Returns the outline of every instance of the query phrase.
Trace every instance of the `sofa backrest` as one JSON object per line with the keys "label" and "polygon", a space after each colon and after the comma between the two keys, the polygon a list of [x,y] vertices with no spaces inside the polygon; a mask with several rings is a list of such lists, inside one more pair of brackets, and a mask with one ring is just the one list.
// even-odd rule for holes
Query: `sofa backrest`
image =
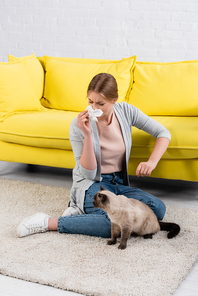
{"label": "sofa backrest", "polygon": [[136,62],[134,70],[134,78],[133,85],[128,102],[133,105],[139,108],[148,115],[180,116],[198,116],[198,60],[193,61],[188,61],[168,63],[152,62]]}
{"label": "sofa backrest", "polygon": [[87,95],[87,88],[91,80],[96,74],[103,73],[110,73],[117,79],[119,97],[118,102],[121,102],[128,99],[132,87],[133,79],[133,70],[136,60],[136,56],[135,56],[120,60],[112,60],[69,58],[64,58],[44,56],[40,61],[43,65],[45,70],[45,76],[44,97],[41,102],[45,107],[71,111],[78,111],[80,112],[85,110],[88,104]]}
{"label": "sofa backrest", "polygon": [[[134,68],[133,73],[131,73],[131,90],[126,98],[127,102],[141,109],[145,113],[149,115],[176,116],[198,116],[198,60],[193,61],[187,61],[166,63],[158,62],[145,62],[137,61]],[[111,60],[76,58],[56,58],[57,60],[71,63],[84,64],[110,63],[121,62],[119,61]],[[44,57],[37,57],[45,70],[44,61],[45,61]],[[46,107],[50,107],[49,102],[43,99],[42,104]],[[85,107],[81,106],[79,112]]]}

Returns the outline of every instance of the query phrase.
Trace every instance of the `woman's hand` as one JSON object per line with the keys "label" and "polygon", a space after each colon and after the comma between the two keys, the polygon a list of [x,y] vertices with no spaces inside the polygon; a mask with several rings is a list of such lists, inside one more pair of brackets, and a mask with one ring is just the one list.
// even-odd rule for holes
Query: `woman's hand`
{"label": "woman's hand", "polygon": [[148,162],[141,162],[138,166],[136,170],[136,175],[139,177],[150,176],[151,173],[155,168],[157,164],[151,161],[146,161]]}
{"label": "woman's hand", "polygon": [[85,111],[81,112],[78,116],[77,121],[77,125],[81,130],[83,132],[84,136],[88,136],[91,135],[91,124],[90,126],[88,111]]}
{"label": "woman's hand", "polygon": [[146,176],[150,176],[151,172],[154,170],[158,163],[161,158],[165,152],[169,144],[169,139],[164,137],[161,137],[157,138],[154,148],[148,161],[146,162],[141,162],[138,166],[136,170],[136,174],[139,178],[140,175],[141,177]]}

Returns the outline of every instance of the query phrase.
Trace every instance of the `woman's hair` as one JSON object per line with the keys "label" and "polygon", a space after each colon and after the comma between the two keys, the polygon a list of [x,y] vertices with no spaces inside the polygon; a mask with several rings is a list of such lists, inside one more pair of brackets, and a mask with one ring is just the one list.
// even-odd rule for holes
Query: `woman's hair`
{"label": "woman's hair", "polygon": [[101,94],[105,99],[110,100],[117,99],[118,97],[118,88],[116,80],[111,74],[105,73],[101,73],[94,76],[89,85],[87,91],[87,96],[89,96],[90,92],[94,91],[95,92]]}

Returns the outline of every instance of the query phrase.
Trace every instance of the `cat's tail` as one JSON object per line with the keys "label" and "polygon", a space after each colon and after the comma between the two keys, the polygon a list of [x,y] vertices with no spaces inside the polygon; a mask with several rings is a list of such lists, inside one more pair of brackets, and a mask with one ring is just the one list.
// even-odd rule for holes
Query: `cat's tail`
{"label": "cat's tail", "polygon": [[168,231],[168,234],[167,235],[168,239],[172,238],[178,235],[180,231],[180,226],[178,224],[174,223],[163,222],[159,221],[160,229],[164,231]]}

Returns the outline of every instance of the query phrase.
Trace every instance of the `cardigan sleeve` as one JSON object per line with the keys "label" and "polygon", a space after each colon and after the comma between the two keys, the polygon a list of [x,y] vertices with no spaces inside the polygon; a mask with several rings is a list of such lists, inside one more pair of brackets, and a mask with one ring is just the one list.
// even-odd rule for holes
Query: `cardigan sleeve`
{"label": "cardigan sleeve", "polygon": [[144,113],[139,109],[127,103],[125,103],[124,105],[123,103],[124,110],[126,114],[127,120],[128,120],[130,125],[133,126],[137,127],[137,128],[146,132],[156,138],[162,137],[169,138],[167,139],[171,140],[171,135],[169,131],[161,124],[150,117]]}
{"label": "cardigan sleeve", "polygon": [[73,152],[76,163],[75,169],[77,174],[75,175],[79,175],[79,179],[85,178],[90,180],[94,180],[96,175],[97,169],[97,168],[94,170],[88,170],[83,167],[80,163],[80,159],[83,151],[84,140],[84,136],[82,132],[77,126],[75,123],[76,122],[75,120],[71,123],[70,127],[69,136],[72,147]]}

